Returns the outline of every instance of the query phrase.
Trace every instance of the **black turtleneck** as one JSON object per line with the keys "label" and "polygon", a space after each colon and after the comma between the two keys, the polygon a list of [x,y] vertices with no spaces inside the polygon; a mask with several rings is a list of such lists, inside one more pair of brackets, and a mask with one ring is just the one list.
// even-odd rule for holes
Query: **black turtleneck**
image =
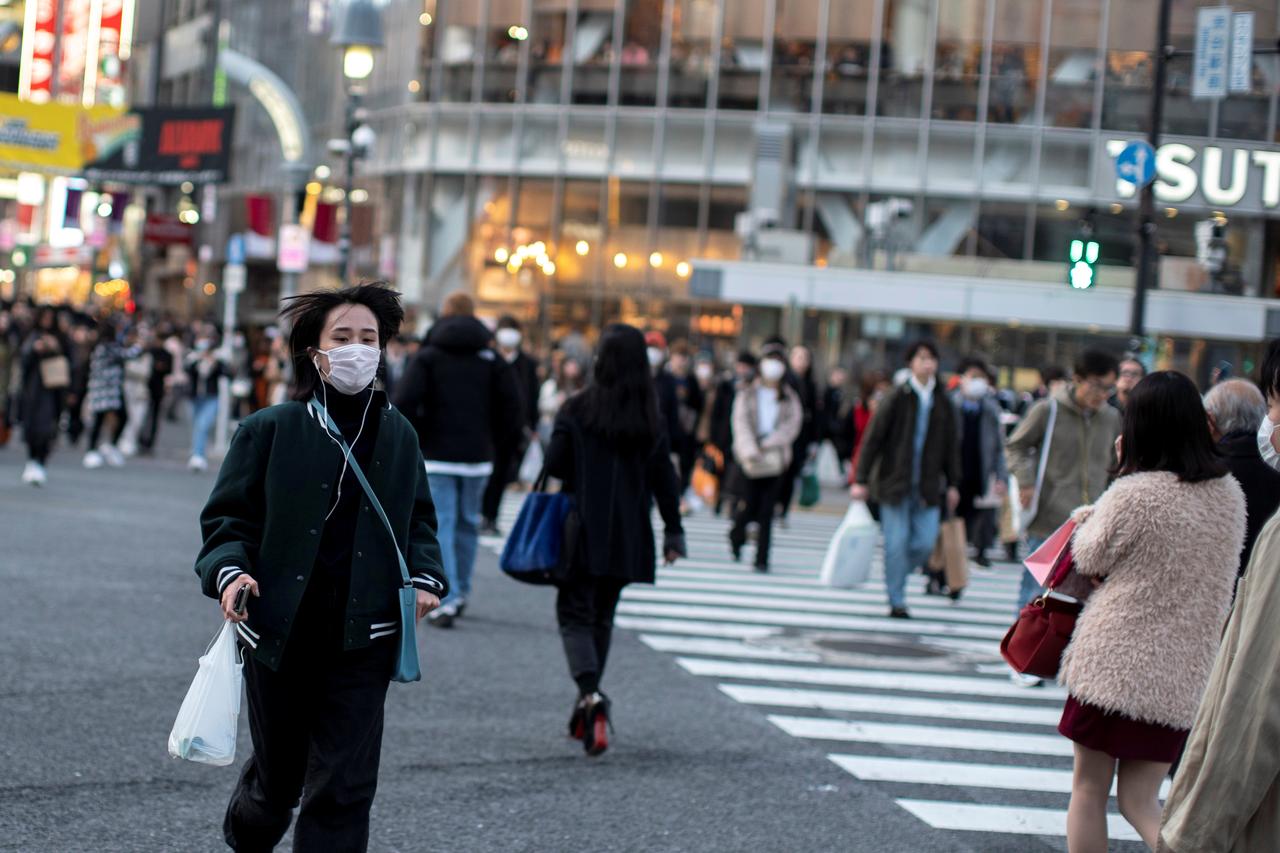
{"label": "black turtleneck", "polygon": [[[349,591],[356,525],[364,495],[363,488],[348,465],[339,490],[337,483],[330,491],[338,504],[325,523],[315,564],[299,613],[299,622],[305,621],[313,631],[306,631],[314,641],[316,630],[340,644],[346,599]],[[384,392],[368,390],[356,395],[343,395],[326,384],[319,398],[322,404],[327,402],[328,412],[352,450],[352,458],[366,473],[371,465],[383,409],[387,404]]]}

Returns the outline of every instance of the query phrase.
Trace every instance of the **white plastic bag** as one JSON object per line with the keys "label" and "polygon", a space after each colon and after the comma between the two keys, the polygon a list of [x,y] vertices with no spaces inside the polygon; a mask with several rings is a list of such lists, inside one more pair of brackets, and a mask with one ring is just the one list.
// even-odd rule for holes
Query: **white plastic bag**
{"label": "white plastic bag", "polygon": [[524,484],[532,485],[536,482],[542,470],[544,459],[543,451],[540,442],[535,438],[530,444],[523,458],[518,471],[518,481]]}
{"label": "white plastic bag", "polygon": [[865,503],[856,500],[850,506],[843,521],[832,538],[822,566],[820,581],[823,585],[840,588],[854,588],[864,583],[869,576],[878,535],[878,528]]}
{"label": "white plastic bag", "polygon": [[216,766],[230,765],[235,759],[238,719],[241,702],[243,664],[238,652],[235,625],[228,619],[200,660],[197,673],[183,701],[168,740],[168,752],[173,757]]}

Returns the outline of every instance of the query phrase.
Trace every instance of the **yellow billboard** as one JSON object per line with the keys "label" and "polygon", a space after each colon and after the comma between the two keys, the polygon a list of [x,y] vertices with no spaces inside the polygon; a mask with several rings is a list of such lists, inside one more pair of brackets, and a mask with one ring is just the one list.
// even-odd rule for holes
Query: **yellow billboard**
{"label": "yellow billboard", "polygon": [[14,95],[0,93],[0,166],[26,171],[72,174],[80,171],[86,164],[111,154],[140,133],[141,119],[121,109],[107,106],[82,107],[56,103],[37,104],[23,101]]}

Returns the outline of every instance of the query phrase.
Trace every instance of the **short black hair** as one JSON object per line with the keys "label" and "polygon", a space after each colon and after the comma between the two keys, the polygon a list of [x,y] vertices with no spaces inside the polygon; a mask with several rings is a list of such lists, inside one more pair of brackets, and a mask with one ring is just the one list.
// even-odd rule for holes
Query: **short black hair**
{"label": "short black hair", "polygon": [[1270,403],[1272,399],[1280,400],[1280,339],[1275,339],[1269,345],[1261,369],[1259,386]]}
{"label": "short black hair", "polygon": [[742,350],[737,354],[736,363],[745,365],[754,368],[758,366],[758,359],[753,353],[747,350]]}
{"label": "short black hair", "polygon": [[1156,471],[1176,473],[1181,481],[1194,483],[1222,477],[1229,471],[1213,440],[1200,393],[1188,377],[1175,371],[1159,371],[1147,375],[1131,391],[1123,413],[1121,452],[1115,470],[1117,476]]}
{"label": "short black hair", "polygon": [[[335,290],[321,290],[288,298],[279,316],[293,326],[288,339],[294,367],[295,383],[293,399],[305,402],[311,398],[319,388],[322,381],[307,351],[313,347],[318,347],[321,334],[328,316],[333,309],[346,305],[363,305],[373,313],[378,323],[380,348],[385,348],[389,340],[398,333],[404,314],[399,293],[388,286],[386,282],[379,281]],[[378,377],[384,376],[385,360],[379,366]]]}
{"label": "short black hair", "polygon": [[956,371],[957,374],[963,374],[972,368],[976,368],[980,370],[989,378],[994,378],[993,372],[985,360],[977,356],[970,355],[961,360]]}
{"label": "short black hair", "polygon": [[1094,349],[1086,349],[1080,353],[1074,364],[1073,369],[1075,375],[1082,378],[1101,377],[1110,374],[1119,374],[1119,362],[1117,358],[1109,353]]}
{"label": "short black hair", "polygon": [[1042,382],[1046,386],[1053,382],[1066,380],[1069,378],[1065,369],[1058,365],[1054,364],[1042,366],[1039,371]]}
{"label": "short black hair", "polygon": [[502,329],[507,328],[521,331],[521,323],[513,316],[508,314],[500,316],[496,324],[496,329]]}
{"label": "short black hair", "polygon": [[909,364],[922,349],[928,351],[932,357],[936,360],[940,359],[939,351],[937,346],[933,341],[926,339],[919,339],[911,343],[904,352],[904,362]]}

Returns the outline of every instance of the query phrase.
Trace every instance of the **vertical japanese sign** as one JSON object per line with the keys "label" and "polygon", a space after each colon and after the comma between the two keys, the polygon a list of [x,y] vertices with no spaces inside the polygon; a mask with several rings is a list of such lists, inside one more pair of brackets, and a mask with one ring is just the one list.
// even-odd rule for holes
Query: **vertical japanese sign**
{"label": "vertical japanese sign", "polygon": [[1196,99],[1223,99],[1227,95],[1229,49],[1232,17],[1230,6],[1204,7],[1197,10],[1197,21],[1193,68],[1192,97]]}
{"label": "vertical japanese sign", "polygon": [[20,98],[38,103],[47,102],[53,95],[54,58],[57,41],[56,29],[59,0],[28,0],[25,11],[18,93]]}
{"label": "vertical japanese sign", "polygon": [[[92,62],[86,62],[82,101],[87,107],[100,102],[122,107],[127,99],[124,64],[131,52],[131,40],[135,0],[94,0],[94,8],[90,19]],[[93,31],[96,26],[96,39]]]}
{"label": "vertical japanese sign", "polygon": [[59,98],[80,100],[83,96],[86,67],[96,61],[97,44],[90,45],[91,30],[97,30],[92,13],[100,10],[101,0],[61,0],[62,12],[62,28],[59,48],[60,52],[56,73],[58,82],[57,94]]}
{"label": "vertical japanese sign", "polygon": [[1252,89],[1254,21],[1254,12],[1245,12],[1232,15],[1232,27],[1229,84],[1229,91],[1233,93],[1249,93]]}

